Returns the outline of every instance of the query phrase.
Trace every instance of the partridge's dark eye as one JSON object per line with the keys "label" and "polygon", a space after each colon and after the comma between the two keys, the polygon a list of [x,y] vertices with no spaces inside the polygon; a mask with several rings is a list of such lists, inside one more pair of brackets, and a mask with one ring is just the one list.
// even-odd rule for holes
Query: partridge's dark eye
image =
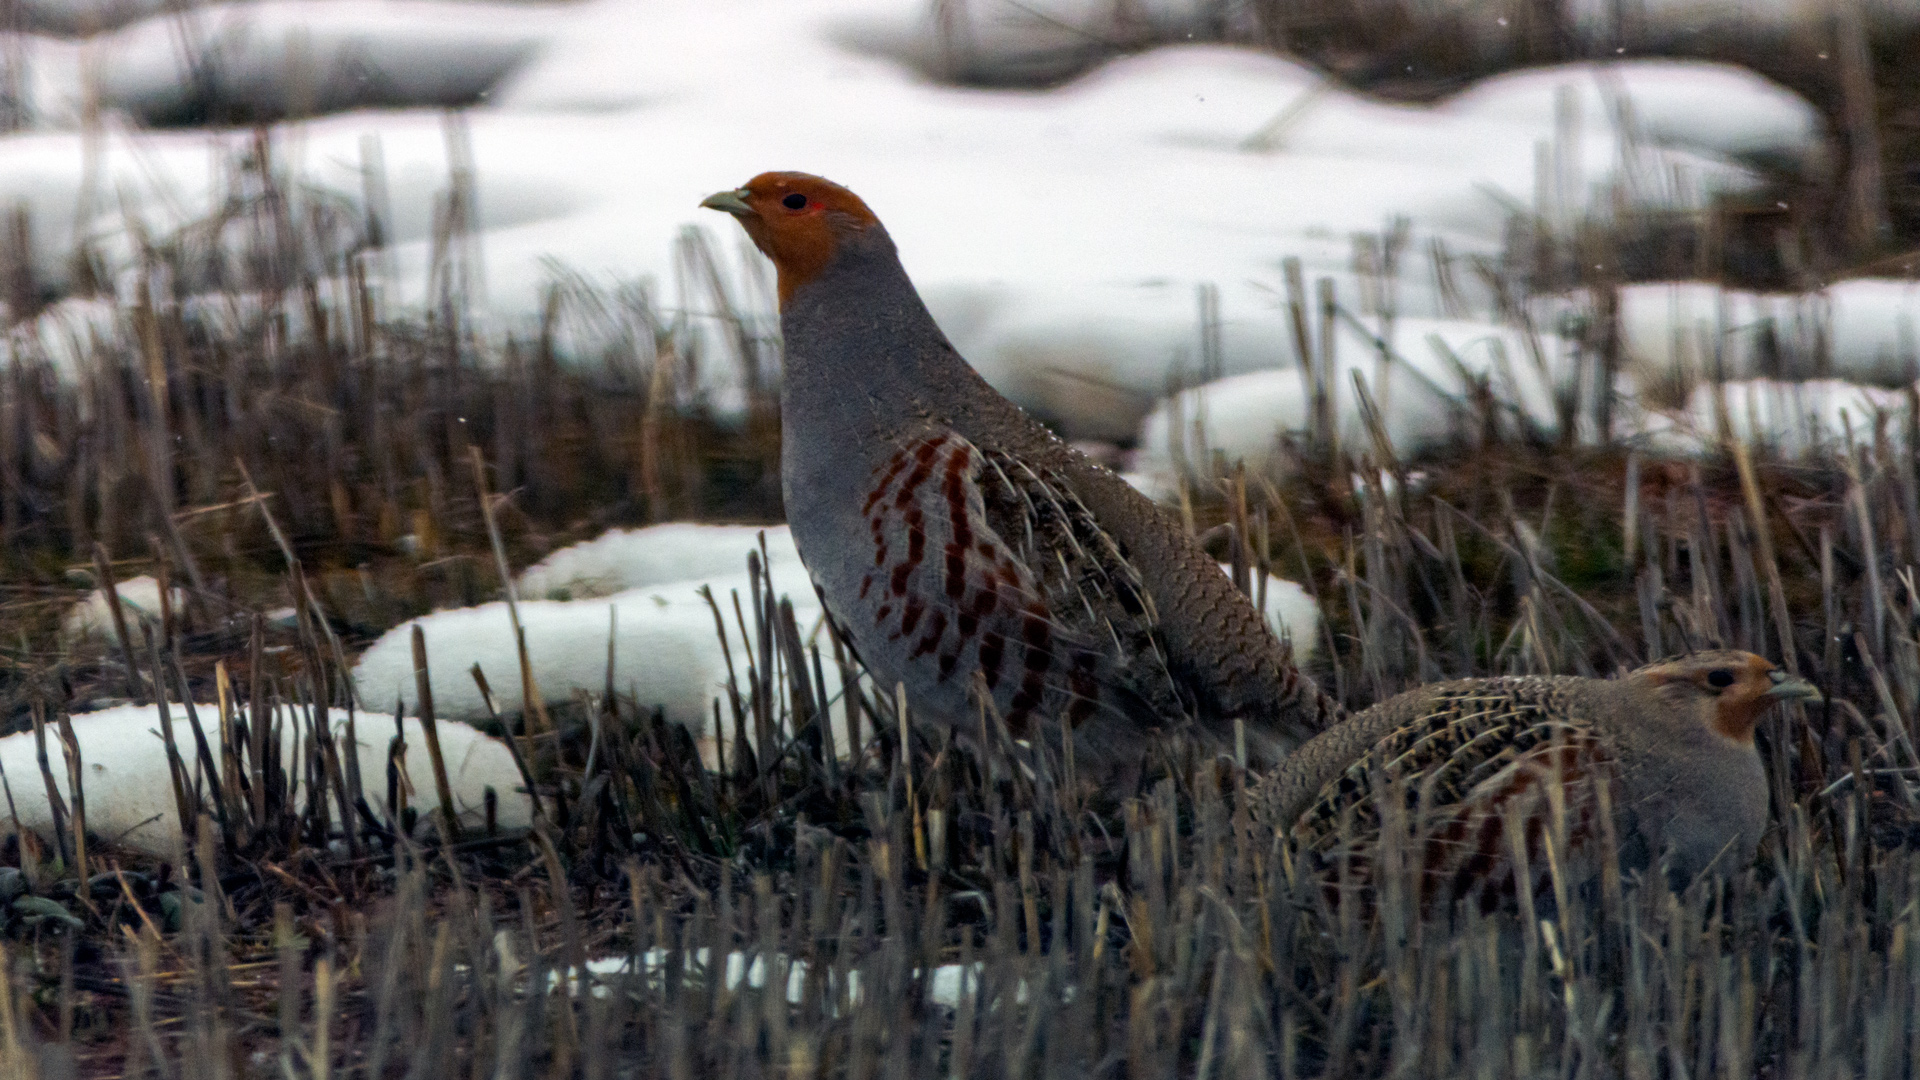
{"label": "partridge's dark eye", "polygon": [[1732,671],[1725,669],[1716,669],[1707,674],[1707,683],[1716,688],[1725,688],[1731,686],[1735,681],[1735,676]]}
{"label": "partridge's dark eye", "polygon": [[808,204],[808,198],[802,193],[792,193],[782,198],[782,205],[791,210],[804,210]]}

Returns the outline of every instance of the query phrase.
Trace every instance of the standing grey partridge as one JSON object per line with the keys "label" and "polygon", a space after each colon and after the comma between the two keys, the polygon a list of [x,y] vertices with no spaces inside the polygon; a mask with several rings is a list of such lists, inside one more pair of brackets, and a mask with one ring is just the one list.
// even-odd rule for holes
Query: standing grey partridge
{"label": "standing grey partridge", "polygon": [[1231,745],[1234,719],[1244,720],[1250,751],[1271,762],[1339,717],[1340,708],[1299,672],[1264,620],[1174,517],[1062,441],[989,386],[955,351],[924,306],[881,223],[853,192],[810,174],[771,171],[701,204],[734,215],[775,266],[784,344],[782,480],[792,536],[837,625],[883,689],[903,684],[916,715],[972,732],[980,720],[976,675],[1015,737],[1031,737],[1035,723],[1064,722],[1076,731],[1075,754],[1089,779],[1135,760],[1152,730],[1187,730],[1219,748]]}
{"label": "standing grey partridge", "polygon": [[1576,863],[1596,857],[1609,824],[1623,866],[1645,868],[1666,855],[1670,882],[1679,886],[1708,870],[1731,871],[1749,864],[1768,819],[1768,786],[1752,736],[1758,719],[1775,703],[1819,699],[1816,689],[1749,652],[1711,650],[1645,666],[1617,680],[1564,677],[1510,677],[1443,682],[1411,690],[1353,716],[1300,747],[1254,792],[1260,817],[1279,832],[1310,871],[1365,886],[1383,827],[1382,792],[1401,791],[1406,814],[1397,815],[1429,904],[1473,899],[1490,912],[1517,889],[1515,839],[1523,836],[1530,891],[1543,890],[1558,803],[1566,845],[1552,857]]}

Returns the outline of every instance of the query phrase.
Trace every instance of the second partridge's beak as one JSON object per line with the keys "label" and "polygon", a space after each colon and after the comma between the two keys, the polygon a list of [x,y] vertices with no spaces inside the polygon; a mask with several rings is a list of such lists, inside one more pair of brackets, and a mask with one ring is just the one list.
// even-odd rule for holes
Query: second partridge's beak
{"label": "second partridge's beak", "polygon": [[1770,699],[1783,702],[1803,702],[1814,703],[1822,700],[1821,694],[1810,682],[1791,675],[1784,671],[1776,669],[1769,674],[1773,684],[1765,696]]}
{"label": "second partridge's beak", "polygon": [[746,188],[719,192],[709,196],[700,203],[700,207],[726,212],[739,217],[752,216],[755,212],[745,199],[748,194]]}

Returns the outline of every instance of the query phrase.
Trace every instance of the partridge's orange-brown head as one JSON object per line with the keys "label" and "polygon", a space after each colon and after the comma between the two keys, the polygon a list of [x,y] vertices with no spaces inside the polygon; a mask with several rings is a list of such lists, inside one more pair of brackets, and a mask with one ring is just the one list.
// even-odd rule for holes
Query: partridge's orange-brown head
{"label": "partridge's orange-brown head", "polygon": [[1703,714],[1713,731],[1736,743],[1750,743],[1759,718],[1775,703],[1820,700],[1820,694],[1811,684],[1784,671],[1758,655],[1733,649],[1698,653],[1643,668],[1637,674],[1655,685],[1663,698],[1688,713]]}
{"label": "partridge's orange-brown head", "polygon": [[801,172],[767,172],[753,178],[742,188],[716,193],[702,201],[701,206],[735,215],[758,248],[774,262],[778,275],[778,291],[783,306],[798,288],[819,274],[832,259],[843,240],[878,224],[878,219],[859,197],[844,187],[819,177]]}

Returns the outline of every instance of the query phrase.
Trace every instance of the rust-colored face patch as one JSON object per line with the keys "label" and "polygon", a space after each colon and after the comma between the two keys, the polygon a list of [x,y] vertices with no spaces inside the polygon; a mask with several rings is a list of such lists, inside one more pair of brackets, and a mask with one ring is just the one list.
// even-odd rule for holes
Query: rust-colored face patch
{"label": "rust-colored face patch", "polygon": [[1724,737],[1743,744],[1752,742],[1754,729],[1759,719],[1777,701],[1772,695],[1774,665],[1757,655],[1750,655],[1745,666],[1723,673],[1719,668],[1702,675],[1710,685],[1723,681],[1729,673],[1733,678],[1732,684],[1720,691],[1714,721],[1714,729]]}
{"label": "rust-colored face patch", "polygon": [[878,219],[859,197],[844,187],[813,175],[797,172],[767,172],[753,178],[742,188],[711,197],[704,205],[734,214],[759,249],[775,263],[780,302],[784,306],[796,289],[819,274],[834,256],[842,237],[878,224]]}
{"label": "rust-colored face patch", "polygon": [[1741,745],[1751,744],[1758,719],[1777,701],[1774,664],[1755,654],[1728,650],[1686,658],[1646,671],[1646,677],[1661,687],[1683,682],[1711,703],[1710,725],[1717,734]]}

